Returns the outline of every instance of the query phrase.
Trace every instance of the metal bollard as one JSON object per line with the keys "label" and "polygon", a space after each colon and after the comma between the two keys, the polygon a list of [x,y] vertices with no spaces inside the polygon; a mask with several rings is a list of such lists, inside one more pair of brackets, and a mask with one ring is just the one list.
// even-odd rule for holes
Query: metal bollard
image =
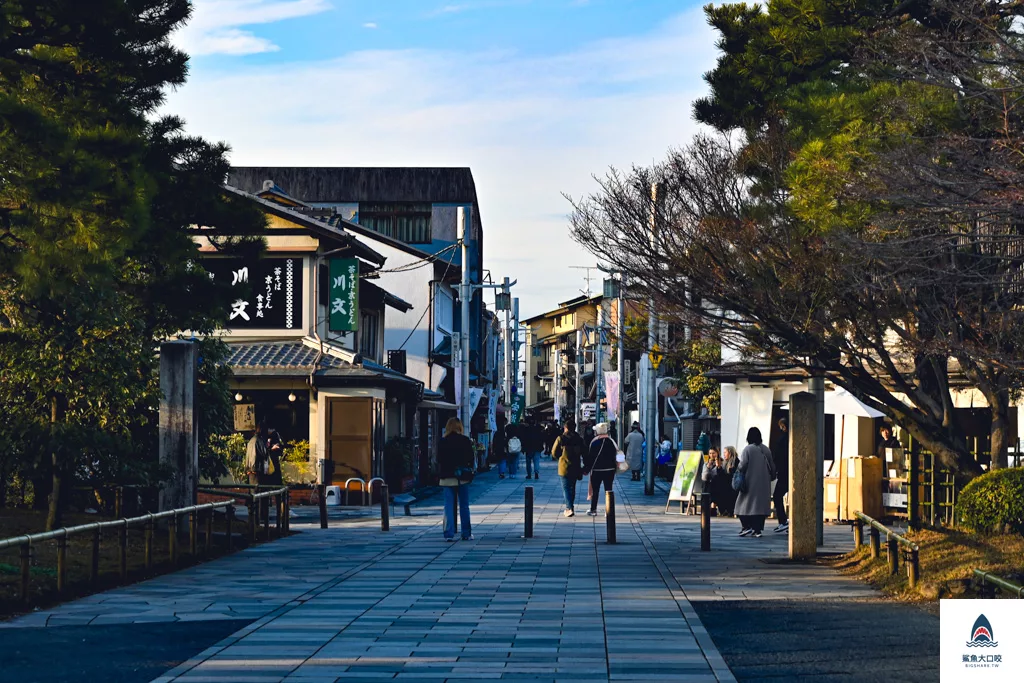
{"label": "metal bollard", "polygon": [[226,506],[226,549],[229,553],[232,548],[232,529],[234,518],[234,508],[233,503]]}
{"label": "metal bollard", "polygon": [[898,573],[898,563],[899,545],[895,536],[890,533],[887,537],[887,561],[889,566],[890,574],[895,575]]}
{"label": "metal bollard", "polygon": [[916,548],[910,550],[909,556],[907,564],[908,582],[911,589],[916,588],[919,577],[919,552]]}
{"label": "metal bollard", "polygon": [[153,546],[154,522],[151,515],[145,524],[144,537],[144,555],[145,567],[147,571],[152,569],[153,565]]}
{"label": "metal bollard", "polygon": [[127,520],[124,520],[124,525],[118,529],[119,559],[119,568],[120,578],[122,582],[126,581],[128,577],[127,540],[128,528]]}
{"label": "metal bollard", "polygon": [[31,563],[31,545],[27,543],[20,546],[21,578],[21,601],[27,604],[29,600]]}
{"label": "metal bollard", "polygon": [[57,538],[57,590],[58,594],[62,594],[66,591],[67,585],[67,563],[66,559],[67,543],[67,536],[65,535]]}
{"label": "metal bollard", "polygon": [[855,549],[858,551],[863,543],[863,522],[858,519],[854,523],[853,529],[854,537]]}
{"label": "metal bollard", "polygon": [[880,535],[879,530],[872,526],[869,533],[869,546],[871,559],[878,559],[880,552]]}
{"label": "metal bollard", "polygon": [[178,562],[178,535],[177,531],[178,519],[178,514],[172,514],[168,522],[168,545],[169,558],[172,566],[177,566]]}
{"label": "metal bollard", "polygon": [[94,585],[98,582],[99,576],[99,559],[101,535],[101,529],[95,528],[92,534],[91,556],[90,571],[90,584]]}
{"label": "metal bollard", "polygon": [[615,501],[614,492],[610,491],[606,491],[606,533],[607,543],[614,544],[617,542],[616,535],[615,512]]}
{"label": "metal bollard", "polygon": [[318,504],[320,517],[320,525],[321,529],[328,529],[328,519],[326,501],[326,484],[319,484],[319,500]]}
{"label": "metal bollard", "polygon": [[528,539],[533,537],[534,525],[534,486],[526,486],[524,489],[525,502],[524,537]]}
{"label": "metal bollard", "polygon": [[385,532],[390,530],[389,486],[385,484],[380,487],[381,524],[381,530]]}
{"label": "metal bollard", "polygon": [[701,493],[701,543],[700,547],[701,551],[710,551],[711,547],[711,503],[710,496],[705,493]]}

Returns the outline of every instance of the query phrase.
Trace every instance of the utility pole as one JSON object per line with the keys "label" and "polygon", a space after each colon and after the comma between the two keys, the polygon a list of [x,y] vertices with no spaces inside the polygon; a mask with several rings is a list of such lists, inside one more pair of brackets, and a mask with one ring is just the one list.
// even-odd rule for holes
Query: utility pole
{"label": "utility pole", "polygon": [[[513,341],[513,386],[512,390],[514,399],[518,396],[519,368],[519,349],[520,345],[519,336],[519,297],[513,298],[513,333],[512,337]],[[521,420],[525,415],[520,415]],[[524,384],[524,393],[525,391],[525,382]]]}
{"label": "utility pole", "polygon": [[617,425],[618,445],[620,450],[622,449],[626,432],[625,419],[626,410],[624,403],[625,394],[624,389],[625,381],[624,370],[625,366],[623,352],[624,354],[624,291],[626,280],[625,274],[621,274],[618,288],[617,307],[617,368],[619,377],[618,388],[618,406]]}
{"label": "utility pole", "polygon": [[575,413],[577,424],[581,425],[583,420],[581,410],[582,375],[584,366],[584,357],[582,340],[583,336],[581,330],[576,330],[576,366],[575,389]]}
{"label": "utility pole", "polygon": [[[510,323],[511,307],[506,298],[502,299],[503,306],[496,306],[500,311],[503,307],[505,314],[505,325],[503,342],[505,351],[504,386],[504,395],[507,406],[511,404],[511,386],[513,379],[511,359],[512,348],[510,332]],[[510,287],[509,278],[505,277],[503,283],[501,293],[504,297],[509,297]]]}
{"label": "utility pole", "polygon": [[601,405],[603,370],[603,356],[604,348],[603,344],[604,326],[604,299],[602,299],[598,306],[597,343],[597,352],[595,362],[595,422],[599,424],[602,420]]}
{"label": "utility pole", "polygon": [[[658,436],[658,419],[657,384],[656,371],[650,358],[648,358],[648,365],[650,369],[647,376],[648,384],[646,394],[648,405],[647,411],[646,456],[644,484],[644,496],[653,496],[655,489],[655,477],[656,447]],[[656,343],[656,336],[659,323],[652,289],[651,293],[648,299],[648,355],[652,354]],[[653,184],[651,191],[650,240],[652,247],[656,244],[657,227],[657,212],[659,188],[658,184]]]}
{"label": "utility pole", "polygon": [[461,244],[461,280],[459,292],[461,305],[461,320],[459,336],[459,362],[461,370],[460,385],[461,396],[460,417],[467,435],[471,432],[472,407],[469,392],[470,318],[470,301],[472,294],[465,208],[460,206],[457,210],[458,238]]}

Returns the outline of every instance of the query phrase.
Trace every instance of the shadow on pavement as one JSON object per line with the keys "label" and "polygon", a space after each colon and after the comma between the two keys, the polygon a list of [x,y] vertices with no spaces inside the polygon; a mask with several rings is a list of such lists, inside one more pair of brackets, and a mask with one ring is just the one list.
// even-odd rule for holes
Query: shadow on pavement
{"label": "shadow on pavement", "polygon": [[939,620],[914,606],[874,600],[854,601],[723,600],[691,602],[729,667],[740,682],[804,680],[853,682],[898,681],[937,681],[939,677]]}
{"label": "shadow on pavement", "polygon": [[102,681],[106,683],[141,683],[150,681],[249,624],[248,620],[217,620],[162,623],[3,629],[0,633],[0,683],[52,683]]}

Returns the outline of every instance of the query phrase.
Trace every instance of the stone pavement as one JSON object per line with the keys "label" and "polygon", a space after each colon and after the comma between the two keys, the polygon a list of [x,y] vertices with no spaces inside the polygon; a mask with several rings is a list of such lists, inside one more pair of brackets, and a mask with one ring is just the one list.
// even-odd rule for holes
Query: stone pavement
{"label": "stone pavement", "polygon": [[[161,681],[378,681],[382,680],[683,681],[736,681],[712,638],[722,620],[701,614],[696,606],[737,604],[736,600],[789,603],[793,600],[877,598],[873,592],[820,566],[760,561],[785,555],[785,537],[737,538],[734,520],[715,520],[714,552],[700,554],[698,519],[664,513],[664,495],[645,498],[639,485],[619,478],[618,544],[605,544],[604,516],[563,518],[558,482],[548,465],[541,481],[497,480],[494,474],[482,475],[473,486],[473,541],[449,544],[441,540],[439,498],[417,506],[413,517],[393,516],[391,533],[381,533],[376,519],[353,519],[326,531],[315,529],[200,566],[24,617],[4,626],[8,628],[51,626],[94,630],[128,622],[164,622],[168,628],[198,620],[246,620],[229,637],[212,639],[201,651],[155,680]],[[535,539],[523,540],[523,485],[535,486]],[[853,544],[848,529],[830,529],[829,545],[845,550]],[[90,653],[101,666],[119,666],[99,646]],[[4,639],[0,634],[0,662],[7,660]]]}

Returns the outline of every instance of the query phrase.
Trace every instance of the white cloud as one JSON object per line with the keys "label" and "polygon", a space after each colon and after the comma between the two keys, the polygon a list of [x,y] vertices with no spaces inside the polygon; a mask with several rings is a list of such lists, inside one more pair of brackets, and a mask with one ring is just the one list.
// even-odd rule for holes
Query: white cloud
{"label": "white cloud", "polygon": [[561,193],[579,196],[596,188],[592,177],[613,165],[648,164],[663,157],[669,147],[685,143],[696,129],[690,105],[705,89],[700,77],[715,61],[714,37],[697,10],[676,17],[651,33],[596,42],[576,50],[542,58],[509,52],[478,53],[432,50],[357,51],[335,60],[313,63],[278,64],[222,73],[197,70],[187,84],[169,97],[168,109],[185,117],[191,131],[233,145],[232,162],[239,165],[466,166],[473,168],[485,230],[485,265],[496,276],[518,278],[523,314],[533,314],[575,295],[584,284],[580,273],[566,266],[594,264],[594,258],[569,239],[566,218],[570,208]]}
{"label": "white cloud", "polygon": [[367,29],[376,29],[378,28],[378,24],[374,22],[368,22],[363,24],[363,27]]}
{"label": "white cloud", "polygon": [[328,10],[331,6],[327,0],[194,0],[193,16],[189,23],[176,34],[175,43],[190,55],[195,56],[216,54],[241,55],[278,51],[278,47],[269,40],[257,36],[241,27],[278,22],[287,19],[312,15]]}

